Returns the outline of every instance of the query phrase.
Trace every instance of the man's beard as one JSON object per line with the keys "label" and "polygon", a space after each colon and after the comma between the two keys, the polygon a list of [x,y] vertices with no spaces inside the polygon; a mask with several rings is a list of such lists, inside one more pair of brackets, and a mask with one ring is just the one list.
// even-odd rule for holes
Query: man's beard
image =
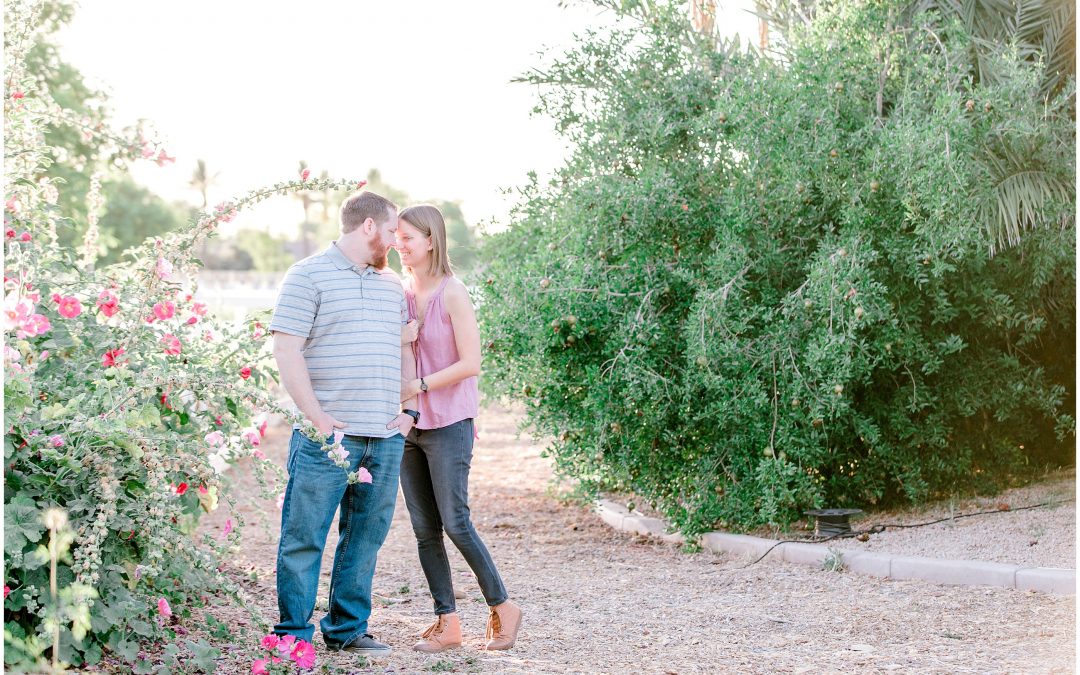
{"label": "man's beard", "polygon": [[371,253],[370,257],[371,265],[380,270],[385,268],[388,264],[388,254],[389,248],[385,248],[380,245],[379,238],[377,237],[368,241],[368,246]]}

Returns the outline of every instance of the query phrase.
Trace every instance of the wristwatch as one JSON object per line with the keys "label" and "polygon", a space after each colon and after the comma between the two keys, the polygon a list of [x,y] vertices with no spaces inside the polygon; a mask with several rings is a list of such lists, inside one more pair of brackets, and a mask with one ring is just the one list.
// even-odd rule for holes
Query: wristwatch
{"label": "wristwatch", "polygon": [[427,392],[428,390],[428,386],[423,377],[421,377],[420,380],[420,391],[423,392]]}
{"label": "wristwatch", "polygon": [[403,409],[402,413],[406,414],[413,418],[415,424],[420,420],[420,412],[415,410],[409,409]]}

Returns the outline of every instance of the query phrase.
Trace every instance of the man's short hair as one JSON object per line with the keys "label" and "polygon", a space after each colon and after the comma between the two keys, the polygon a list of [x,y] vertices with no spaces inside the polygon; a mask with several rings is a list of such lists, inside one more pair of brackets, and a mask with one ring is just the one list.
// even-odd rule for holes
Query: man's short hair
{"label": "man's short hair", "polygon": [[357,229],[369,218],[380,224],[387,220],[389,212],[397,210],[397,206],[385,197],[369,191],[364,191],[352,196],[342,204],[340,215],[342,233],[348,233]]}

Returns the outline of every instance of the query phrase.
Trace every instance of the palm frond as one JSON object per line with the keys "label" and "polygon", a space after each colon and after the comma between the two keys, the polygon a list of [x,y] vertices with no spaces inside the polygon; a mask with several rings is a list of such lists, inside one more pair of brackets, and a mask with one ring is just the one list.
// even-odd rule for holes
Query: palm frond
{"label": "palm frond", "polygon": [[1073,187],[1058,176],[1042,169],[1017,167],[1008,159],[999,159],[990,162],[991,173],[996,175],[991,193],[980,210],[990,241],[990,254],[994,255],[1005,248],[1019,244],[1023,231],[1041,227],[1054,226],[1067,227],[1072,221],[1071,213],[1060,206],[1074,202]]}

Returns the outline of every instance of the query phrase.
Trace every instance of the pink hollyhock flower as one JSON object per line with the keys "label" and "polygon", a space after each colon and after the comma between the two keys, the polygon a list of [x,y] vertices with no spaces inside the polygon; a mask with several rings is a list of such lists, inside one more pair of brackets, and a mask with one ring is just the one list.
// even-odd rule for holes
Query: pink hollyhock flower
{"label": "pink hollyhock flower", "polygon": [[287,654],[291,652],[293,645],[296,640],[295,636],[287,634],[288,635],[281,636],[277,646],[279,653],[283,654]]}
{"label": "pink hollyhock flower", "polygon": [[119,360],[119,357],[125,353],[123,348],[118,349],[106,351],[103,355],[102,362],[103,367],[115,367],[123,364],[123,362]]}
{"label": "pink hollyhock flower", "polygon": [[98,297],[97,304],[98,309],[107,317],[111,317],[119,311],[118,299],[110,290],[106,289],[101,291]]}
{"label": "pink hollyhock flower", "polygon": [[158,600],[158,611],[159,615],[165,618],[171,617],[172,613],[171,608],[167,600],[163,597]]}
{"label": "pink hollyhock flower", "polygon": [[214,333],[210,330],[205,330],[203,336],[204,342],[213,342],[215,338]]}
{"label": "pink hollyhock flower", "polygon": [[367,184],[367,180],[362,180],[358,182],[356,189],[361,189]]}
{"label": "pink hollyhock flower", "polygon": [[165,150],[161,149],[159,152],[154,162],[160,167],[175,162],[175,157],[168,156]]}
{"label": "pink hollyhock flower", "polygon": [[44,361],[48,358],[50,354],[50,350],[43,350],[39,355],[39,361]]}
{"label": "pink hollyhock flower", "polygon": [[267,675],[268,671],[266,666],[268,662],[268,659],[255,659],[252,664],[251,671],[251,675]]}
{"label": "pink hollyhock flower", "polygon": [[263,648],[268,650],[275,649],[278,644],[280,639],[278,635],[274,634],[269,634],[262,638],[261,644]]}
{"label": "pink hollyhock flower", "polygon": [[5,332],[21,327],[30,317],[33,313],[34,305],[29,299],[20,297],[13,291],[5,296],[4,309]]}
{"label": "pink hollyhock flower", "polygon": [[265,460],[266,458],[265,454],[261,451],[259,450],[255,450],[252,452],[252,456],[260,460]]}
{"label": "pink hollyhock flower", "polygon": [[160,302],[155,304],[152,309],[156,318],[160,320],[166,320],[172,318],[175,314],[175,304],[171,301],[165,301],[164,303]]}
{"label": "pink hollyhock flower", "polygon": [[154,154],[154,150],[152,144],[148,141],[143,141],[141,149],[141,154],[142,158],[146,159],[152,157]]}
{"label": "pink hollyhock flower", "polygon": [[281,658],[276,656],[272,656],[271,659],[271,663],[276,664],[283,662]]}
{"label": "pink hollyhock flower", "polygon": [[240,369],[240,377],[246,381],[251,375],[251,367],[245,366]]}
{"label": "pink hollyhock flower", "polygon": [[304,670],[312,668],[315,663],[315,654],[313,646],[309,643],[303,640],[298,640],[289,657],[296,663],[298,668]]}
{"label": "pink hollyhock flower", "polygon": [[178,496],[185,494],[188,489],[188,483],[182,482],[176,486],[175,491]]}
{"label": "pink hollyhock flower", "polygon": [[222,415],[217,415],[219,416],[215,416],[215,423],[218,427],[223,425]]}
{"label": "pink hollyhock flower", "polygon": [[5,237],[8,239],[14,239],[16,236],[16,231],[12,228],[7,228],[5,231]]}
{"label": "pink hollyhock flower", "polygon": [[5,600],[8,596],[9,596],[11,591],[10,587],[5,584],[3,588],[3,596]]}
{"label": "pink hollyhock flower", "polygon": [[224,539],[232,532],[233,528],[233,524],[231,519],[227,519],[223,529],[222,533],[219,538]]}
{"label": "pink hollyhock flower", "polygon": [[65,443],[64,438],[60,435],[54,435],[49,437],[48,441],[50,445],[57,448],[62,447]]}
{"label": "pink hollyhock flower", "polygon": [[227,203],[221,203],[215,207],[215,214],[216,219],[225,222],[229,222],[236,216],[236,208]]}
{"label": "pink hollyhock flower", "polygon": [[264,419],[258,428],[259,434],[264,437],[265,435],[268,424],[268,420]]}
{"label": "pink hollyhock flower", "polygon": [[54,294],[51,294],[50,298],[53,303],[60,303],[62,299],[61,295],[57,293],[52,293]]}
{"label": "pink hollyhock flower", "polygon": [[19,100],[24,98],[25,94],[20,90],[16,90],[12,95],[12,99],[15,100]]}
{"label": "pink hollyhock flower", "polygon": [[159,257],[157,261],[155,270],[160,280],[161,279],[165,279],[173,273],[173,267],[172,263],[163,257]]}
{"label": "pink hollyhock flower", "polygon": [[261,440],[257,430],[251,429],[246,429],[241,435],[243,439],[256,448],[261,444]]}
{"label": "pink hollyhock flower", "polygon": [[204,484],[199,486],[198,490],[199,494],[204,495],[208,495],[208,490],[205,484]]}
{"label": "pink hollyhock flower", "polygon": [[191,316],[185,321],[186,325],[192,325],[196,324],[199,320],[200,319],[196,316]]}
{"label": "pink hollyhock flower", "polygon": [[31,337],[44,334],[51,329],[51,324],[46,316],[39,314],[33,314],[23,323],[17,334],[18,337]]}
{"label": "pink hollyhock flower", "polygon": [[180,341],[176,336],[168,333],[161,338],[160,342],[163,346],[163,352],[167,355],[176,355],[181,353],[182,349]]}
{"label": "pink hollyhock flower", "polygon": [[300,172],[300,176],[302,181],[307,181],[310,175],[310,170],[305,168]]}
{"label": "pink hollyhock flower", "polygon": [[224,442],[224,435],[219,431],[214,431],[204,436],[204,441],[212,447],[220,447]]}
{"label": "pink hollyhock flower", "polygon": [[23,231],[19,236],[20,241],[25,242],[30,242],[32,239],[32,235],[27,231]]}
{"label": "pink hollyhock flower", "polygon": [[64,296],[59,301],[58,313],[65,318],[74,318],[82,313],[82,306],[79,300],[73,296]]}
{"label": "pink hollyhock flower", "polygon": [[361,483],[372,483],[372,476],[368,470],[361,466],[358,470],[358,481]]}
{"label": "pink hollyhock flower", "polygon": [[192,306],[193,313],[199,316],[205,316],[207,313],[207,305],[203,303],[195,302]]}

